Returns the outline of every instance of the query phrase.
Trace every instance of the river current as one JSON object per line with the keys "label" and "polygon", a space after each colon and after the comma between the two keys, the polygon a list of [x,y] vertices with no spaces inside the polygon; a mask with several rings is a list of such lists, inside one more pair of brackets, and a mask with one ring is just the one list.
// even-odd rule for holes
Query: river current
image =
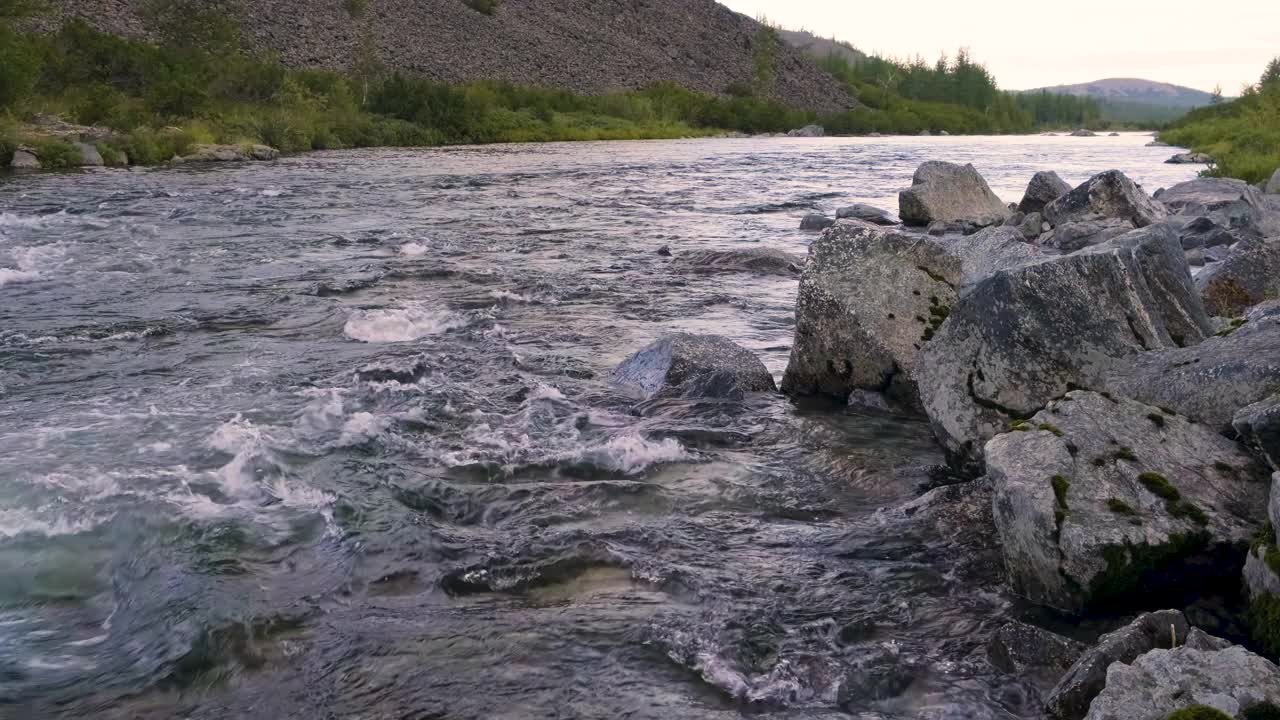
{"label": "river current", "polygon": [[779,379],[789,359],[797,279],[746,273],[685,273],[659,252],[768,246],[802,254],[815,235],[797,230],[802,215],[861,201],[896,211],[896,194],[923,160],[972,161],[1004,200],[1016,202],[1034,170],[1054,169],[1073,185],[1114,166],[1152,190],[1194,177],[1195,167],[1162,164],[1172,151],[1133,133],[1120,137],[763,139],[533,145],[319,153],[266,164],[0,177],[0,718],[201,719],[734,718],[1037,718],[1040,684],[991,667],[984,646],[1001,622],[1031,613],[1003,588],[999,556],[983,523],[916,504],[944,460],[925,423],[855,412],[834,403],[764,395],[737,402],[666,401],[638,406],[608,388],[608,369],[666,331],[722,334],[757,352]]}

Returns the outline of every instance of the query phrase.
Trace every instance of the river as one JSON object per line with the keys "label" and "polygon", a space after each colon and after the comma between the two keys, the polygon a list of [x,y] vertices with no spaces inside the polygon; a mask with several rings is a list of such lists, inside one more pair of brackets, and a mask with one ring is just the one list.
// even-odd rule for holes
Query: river
{"label": "river", "polygon": [[779,379],[789,356],[797,280],[785,276],[682,273],[657,252],[764,245],[802,254],[814,235],[797,230],[802,214],[862,201],[896,211],[896,194],[923,160],[973,162],[1003,199],[1016,202],[1034,170],[1054,169],[1073,185],[1102,170],[1119,167],[1150,191],[1193,177],[1197,167],[1162,164],[1173,149],[1144,147],[1148,136],[1072,137],[693,140],[327,152],[260,164],[0,177],[0,718],[362,718],[864,718],[1039,718],[1036,682],[991,668],[983,647],[1001,621],[1031,613],[1002,588],[999,556],[978,525],[905,510],[944,460],[925,423],[856,413],[832,403],[761,395],[741,403],[669,401],[635,407],[607,387],[608,369],[668,330],[720,333],[756,351]]}

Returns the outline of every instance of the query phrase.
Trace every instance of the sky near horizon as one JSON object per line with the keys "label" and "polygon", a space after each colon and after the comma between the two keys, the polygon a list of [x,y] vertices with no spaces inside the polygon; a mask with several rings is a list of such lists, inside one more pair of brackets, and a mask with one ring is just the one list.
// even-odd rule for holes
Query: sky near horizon
{"label": "sky near horizon", "polygon": [[1131,77],[1178,84],[1209,91],[1219,82],[1226,96],[1238,95],[1242,84],[1257,82],[1270,58],[1280,55],[1280,0],[1224,0],[1218,5],[1207,5],[1201,0],[1164,0],[1158,3],[1093,0],[1049,4],[1012,0],[981,0],[977,3],[936,0],[884,3],[825,0],[719,0],[732,9],[754,17],[764,15],[777,24],[847,41],[863,51],[903,58],[919,54],[932,63],[944,51],[950,56],[963,45],[994,74],[1001,88],[1019,90],[1051,85],[1080,83],[1111,77]]}

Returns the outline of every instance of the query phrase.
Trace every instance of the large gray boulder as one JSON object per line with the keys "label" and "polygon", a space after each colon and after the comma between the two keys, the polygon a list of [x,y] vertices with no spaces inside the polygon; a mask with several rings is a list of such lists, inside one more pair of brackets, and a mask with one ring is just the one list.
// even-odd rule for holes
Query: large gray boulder
{"label": "large gray boulder", "polygon": [[1140,604],[1149,597],[1183,598],[1213,582],[1236,582],[1249,540],[1266,521],[1268,471],[1241,446],[1206,427],[1148,405],[1084,391],[1074,391],[986,445],[987,472],[994,489],[993,513],[1012,588],[1032,601],[1068,612]]}
{"label": "large gray boulder", "polygon": [[1269,398],[1280,384],[1280,306],[1268,303],[1259,306],[1215,336],[1197,344],[1187,343],[1188,347],[1166,349],[1140,354],[1112,366],[1091,386],[1156,406],[1169,408],[1223,433],[1233,433],[1232,422],[1239,409]]}
{"label": "large gray boulder", "polygon": [[1264,658],[1236,645],[1218,650],[1203,650],[1187,646],[1170,650],[1160,649],[1148,652],[1129,664],[1116,663],[1109,668],[1105,687],[1093,701],[1084,720],[1166,720],[1173,712],[1193,706],[1207,706],[1218,710],[1232,718],[1243,718],[1245,709],[1260,703],[1280,704],[1280,668]]}
{"label": "large gray boulder", "polygon": [[256,144],[234,145],[201,144],[193,147],[191,152],[181,158],[181,162],[228,162],[269,161],[278,159],[280,154],[277,149],[264,145]]}
{"label": "large gray boulder", "polygon": [[674,268],[695,272],[744,272],[790,276],[798,275],[804,266],[804,258],[775,248],[760,247],[724,250],[701,250],[685,252],[676,255],[673,261]]}
{"label": "large gray boulder", "polygon": [[1277,169],[1268,181],[1264,184],[1264,192],[1268,194],[1280,194],[1280,169]]}
{"label": "large gray boulder", "polygon": [[35,152],[29,149],[20,148],[14,152],[13,156],[10,162],[10,167],[15,170],[38,170],[42,168],[41,163]]}
{"label": "large gray boulder", "polygon": [[956,300],[994,271],[1020,265],[1043,254],[1040,250],[1024,242],[1017,229],[1002,227],[988,228],[965,238],[929,238],[852,221],[836,225],[811,244],[797,299],[796,328],[791,358],[782,386],[785,392],[796,394],[825,394],[844,398],[856,391],[883,393],[892,404],[906,410],[920,410],[914,374],[919,354],[948,316]]}
{"label": "large gray boulder", "polygon": [[1072,188],[1054,171],[1041,171],[1034,174],[1028,185],[1023,198],[1018,207],[1019,211],[1025,213],[1040,213],[1046,205],[1070,192]]}
{"label": "large gray boulder", "polygon": [[1165,211],[1130,179],[1117,169],[1098,174],[1065,195],[1046,205],[1042,213],[1047,221],[1055,227],[1068,223],[1095,220],[1125,220],[1138,229],[1152,224],[1165,217]]}
{"label": "large gray boulder", "polygon": [[75,144],[81,155],[80,166],[95,167],[103,167],[105,164],[103,157],[94,145],[84,142],[76,142]]}
{"label": "large gray boulder", "polygon": [[1102,636],[1094,646],[1085,650],[1067,671],[1047,698],[1045,708],[1050,718],[1057,720],[1081,720],[1087,713],[1091,702],[1105,687],[1108,668],[1114,663],[1130,663],[1143,654],[1157,648],[1172,648],[1176,638],[1186,638],[1189,631],[1188,623],[1182,613],[1176,610],[1165,610],[1141,615],[1127,625]]}
{"label": "large gray boulder", "polygon": [[808,213],[802,219],[800,225],[800,230],[819,231],[828,228],[835,224],[835,220],[821,213]]}
{"label": "large gray boulder", "polygon": [[837,209],[837,219],[855,219],[879,225],[890,226],[901,224],[900,220],[887,211],[871,205],[862,203],[855,204]]}
{"label": "large gray boulder", "polygon": [[1158,201],[1180,216],[1206,216],[1227,229],[1248,232],[1260,237],[1280,234],[1280,217],[1270,210],[1261,193],[1254,187],[1243,181],[1225,178],[1199,178],[1170,187],[1161,195]]}
{"label": "large gray boulder", "polygon": [[1213,315],[1231,318],[1241,315],[1250,307],[1270,298],[1280,297],[1280,236],[1269,239],[1249,239],[1232,246],[1226,259],[1208,268],[1196,277],[1196,282],[1207,311]]}
{"label": "large gray boulder", "polygon": [[1200,341],[1212,332],[1177,239],[1167,228],[1154,227],[1136,231],[1069,255],[1046,257],[997,273],[979,283],[952,308],[947,321],[925,347],[915,372],[923,403],[937,437],[957,463],[977,462],[986,441],[1007,428],[1011,420],[1028,416],[1074,387],[1089,387],[1118,361],[1154,348],[1171,348]]}
{"label": "large gray boulder", "polygon": [[825,136],[825,130],[821,125],[811,124],[800,128],[791,130],[787,134],[788,137],[797,138],[820,138]]}
{"label": "large gray boulder", "polygon": [[934,222],[961,223],[982,227],[1001,224],[1012,214],[1007,206],[992,192],[987,183],[972,165],[960,165],[938,161],[930,161],[921,165],[914,174],[912,186],[899,193],[899,215],[904,223],[915,226],[927,226]]}
{"label": "large gray boulder", "polygon": [[948,253],[944,243],[853,221],[836,225],[811,244],[797,298],[795,335],[790,362],[782,383],[782,391],[795,394],[826,394],[844,398],[857,389],[882,392],[905,407],[919,406],[913,376],[919,351],[932,337],[956,301],[962,273],[961,260]]}
{"label": "large gray boulder", "polygon": [[737,398],[748,392],[776,390],[772,376],[764,365],[753,353],[725,338],[717,336],[674,333],[663,337],[631,356],[610,373],[610,383],[624,394],[639,400],[648,400],[658,397],[717,398]]}
{"label": "large gray boulder", "polygon": [[1209,164],[1213,162],[1212,157],[1206,153],[1196,152],[1189,152],[1176,154],[1166,161],[1166,164]]}

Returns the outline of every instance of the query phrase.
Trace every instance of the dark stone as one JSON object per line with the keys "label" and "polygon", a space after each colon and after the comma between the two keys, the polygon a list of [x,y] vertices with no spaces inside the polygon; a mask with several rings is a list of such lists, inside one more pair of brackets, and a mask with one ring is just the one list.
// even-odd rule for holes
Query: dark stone
{"label": "dark stone", "polygon": [[674,260],[673,265],[678,268],[696,272],[744,272],[790,276],[799,275],[805,262],[802,257],[778,249],[763,247],[748,248],[728,250],[703,250],[680,253]]}
{"label": "dark stone", "polygon": [[840,208],[837,213],[837,219],[856,219],[878,225],[891,226],[900,224],[899,220],[887,211],[864,203],[857,203],[852,205]]}
{"label": "dark stone", "polygon": [[1074,663],[1048,697],[1045,710],[1053,720],[1083,720],[1089,710],[1090,703],[1106,686],[1107,670],[1114,662],[1130,663],[1143,654],[1157,648],[1169,649],[1174,646],[1175,638],[1187,638],[1189,627],[1181,611],[1165,610],[1141,615],[1131,623],[1101,637],[1096,645],[1088,650]]}
{"label": "dark stone", "polygon": [[814,231],[823,230],[835,224],[835,220],[829,217],[819,213],[810,213],[803,217],[800,225],[800,229]]}
{"label": "dark stone", "polygon": [[1017,209],[1025,213],[1037,213],[1042,212],[1045,206],[1069,192],[1073,189],[1053,171],[1041,171],[1034,174]]}
{"label": "dark stone", "polygon": [[1211,315],[1233,318],[1243,314],[1248,308],[1261,302],[1268,298],[1280,296],[1280,236],[1269,240],[1249,239],[1232,246],[1225,260],[1208,268],[1196,277],[1196,283],[1207,310]]}
{"label": "dark stone", "polygon": [[748,392],[773,391],[776,387],[769,371],[754,354],[729,340],[719,336],[676,333],[664,337],[634,354],[612,371],[609,382],[621,391],[637,399],[647,400],[657,397],[687,397],[732,398]]}

